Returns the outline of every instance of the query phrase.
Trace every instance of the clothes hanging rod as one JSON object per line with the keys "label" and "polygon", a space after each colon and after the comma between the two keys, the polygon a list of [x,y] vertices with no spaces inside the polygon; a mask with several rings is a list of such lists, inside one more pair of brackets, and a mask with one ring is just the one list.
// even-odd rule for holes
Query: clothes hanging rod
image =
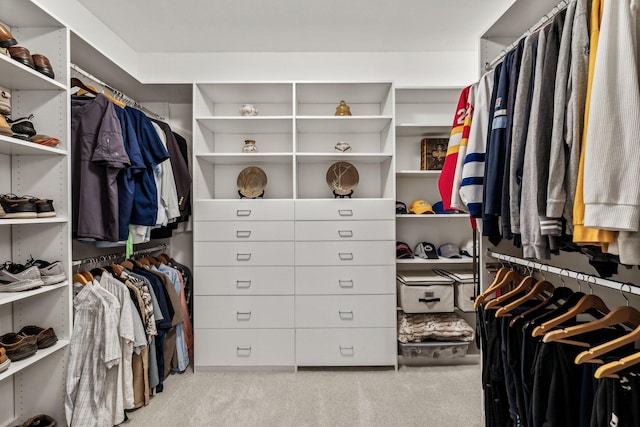
{"label": "clothes hanging rod", "polygon": [[145,107],[139,102],[125,94],[119,90],[104,82],[75,64],[70,62],[70,68],[78,73],[91,80],[95,83],[104,87],[108,89],[113,92],[116,97],[126,104],[132,107],[139,109],[147,114],[152,116],[156,119],[161,121],[165,121],[165,118],[152,111]]}
{"label": "clothes hanging rod", "polygon": [[634,284],[628,283],[624,283],[601,278],[597,276],[575,271],[569,269],[556,267],[530,260],[503,254],[491,251],[487,251],[487,255],[493,258],[505,261],[509,263],[520,265],[546,273],[547,272],[562,276],[584,281],[588,285],[594,284],[624,292],[636,295],[640,295],[640,287]]}
{"label": "clothes hanging rod", "polygon": [[553,21],[553,18],[563,10],[567,8],[568,4],[574,0],[562,0],[559,4],[554,7],[550,12],[545,15],[533,26],[526,31],[523,35],[519,37],[512,43],[506,47],[490,62],[485,62],[485,71],[492,69],[497,64],[502,61],[507,54],[517,46],[520,40],[534,33]]}
{"label": "clothes hanging rod", "polygon": [[[95,263],[100,263],[113,260],[120,259],[125,259],[125,255],[123,251],[118,253],[102,255],[93,257],[89,257],[75,260],[72,261],[72,266],[79,266],[84,264]],[[133,252],[132,257],[134,257],[142,255],[159,251],[165,251],[169,244],[164,243],[155,246],[141,249]]]}

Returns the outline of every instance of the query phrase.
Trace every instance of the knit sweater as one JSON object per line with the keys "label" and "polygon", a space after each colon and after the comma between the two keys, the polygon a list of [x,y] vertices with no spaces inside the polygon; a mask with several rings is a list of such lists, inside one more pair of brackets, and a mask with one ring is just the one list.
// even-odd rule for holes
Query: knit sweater
{"label": "knit sweater", "polygon": [[640,84],[638,80],[640,53],[637,48],[640,41],[640,30],[636,24],[640,18],[640,11],[634,0],[604,1],[597,55],[594,68],[589,119],[586,138],[584,176],[585,226],[624,231],[619,237],[618,248],[621,262],[627,264],[640,264],[640,235],[638,231],[640,224],[640,146],[637,139],[640,134]]}
{"label": "knit sweater", "polygon": [[536,127],[541,99],[543,69],[547,35],[552,27],[548,26],[539,31],[538,44],[532,101],[530,123],[525,145],[524,164],[523,168],[520,213],[520,230],[522,238],[523,254],[525,258],[549,259],[550,255],[547,238],[542,236],[541,232],[537,206],[538,176],[536,150]]}
{"label": "knit sweater", "polygon": [[467,153],[464,159],[460,192],[461,201],[466,205],[471,216],[475,218],[481,218],[482,214],[483,185],[484,181],[485,157],[487,136],[490,120],[489,114],[491,95],[493,90],[494,70],[491,70],[482,76],[478,84],[475,97],[475,107],[467,147]]}
{"label": "knit sweater", "polygon": [[522,178],[522,162],[524,158],[524,150],[529,121],[529,116],[534,82],[533,78],[539,33],[533,33],[525,39],[520,67],[520,72],[517,87],[517,96],[515,101],[512,128],[512,137],[509,167],[509,183],[510,217],[511,231],[515,234],[520,234],[520,202]]}
{"label": "knit sweater", "polygon": [[614,232],[585,226],[584,182],[585,172],[585,152],[588,144],[586,135],[589,127],[589,121],[590,113],[592,84],[596,58],[598,49],[598,44],[603,8],[603,0],[592,0],[591,6],[590,29],[589,68],[585,104],[584,125],[581,144],[581,149],[575,198],[573,215],[574,221],[574,242],[584,244],[594,244],[601,245],[606,252],[608,244],[616,240],[616,236]]}
{"label": "knit sweater", "polygon": [[[568,6],[561,44],[554,100],[554,117],[549,168],[549,177],[547,191],[547,216],[553,218],[566,218],[567,234],[573,234],[573,202],[575,195],[584,112],[588,66],[588,52],[589,38],[587,22],[588,16],[588,0],[578,0]],[[570,46],[568,54],[566,50],[567,40]],[[566,73],[560,72],[564,68]],[[573,13],[573,19],[569,18]]]}

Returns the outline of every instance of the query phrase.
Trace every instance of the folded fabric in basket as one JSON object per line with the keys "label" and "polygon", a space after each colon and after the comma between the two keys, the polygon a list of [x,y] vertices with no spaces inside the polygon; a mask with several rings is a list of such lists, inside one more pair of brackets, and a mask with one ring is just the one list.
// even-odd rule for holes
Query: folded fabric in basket
{"label": "folded fabric in basket", "polygon": [[460,341],[469,342],[474,339],[474,332],[472,327],[461,317],[455,313],[429,314],[409,314],[402,312],[398,312],[398,340],[403,343],[421,341],[429,339],[443,341]]}

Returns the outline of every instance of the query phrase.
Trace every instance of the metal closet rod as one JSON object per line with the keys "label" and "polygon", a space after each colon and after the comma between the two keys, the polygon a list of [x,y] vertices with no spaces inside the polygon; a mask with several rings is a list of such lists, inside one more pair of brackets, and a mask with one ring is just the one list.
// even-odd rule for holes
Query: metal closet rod
{"label": "metal closet rod", "polygon": [[139,109],[147,114],[152,116],[158,120],[163,121],[167,120],[163,117],[145,107],[139,102],[128,96],[122,92],[92,75],[75,64],[70,62],[70,68],[75,71],[93,81],[93,82],[106,88],[113,92],[115,97],[119,98],[119,100],[132,107]]}
{"label": "metal closet rod", "polygon": [[594,284],[624,292],[636,295],[640,295],[640,287],[634,284],[615,281],[607,279],[603,279],[597,276],[575,271],[569,269],[556,267],[526,259],[520,258],[491,251],[487,251],[487,255],[493,258],[524,266],[528,268],[537,270],[545,273],[547,272],[566,277],[572,278],[583,281],[589,285]]}
{"label": "metal closet rod", "polygon": [[567,7],[571,0],[563,0],[558,4],[552,10],[541,18],[538,22],[512,43],[502,50],[499,55],[490,62],[485,63],[485,70],[491,70],[495,65],[503,60],[507,53],[514,49],[522,39],[539,30],[551,22],[554,17]]}
{"label": "metal closet rod", "polygon": [[[125,255],[124,252],[119,252],[121,253],[110,254],[93,257],[84,258],[75,260],[72,261],[72,266],[79,266],[84,264],[95,263],[99,263],[116,260],[117,259],[125,259]],[[164,243],[152,247],[146,248],[141,249],[133,252],[132,257],[134,257],[142,255],[159,251],[165,251],[169,244]]]}

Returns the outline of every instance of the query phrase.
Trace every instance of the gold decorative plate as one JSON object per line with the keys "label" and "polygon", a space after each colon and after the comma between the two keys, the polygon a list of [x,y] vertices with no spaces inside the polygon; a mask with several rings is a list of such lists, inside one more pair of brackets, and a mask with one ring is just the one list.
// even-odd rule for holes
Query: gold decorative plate
{"label": "gold decorative plate", "polygon": [[261,195],[267,184],[267,174],[260,168],[253,165],[242,170],[237,177],[237,186],[239,191],[243,196],[251,198]]}
{"label": "gold decorative plate", "polygon": [[359,175],[355,166],[347,162],[336,162],[329,167],[326,176],[326,180],[328,187],[338,195],[349,195],[357,186],[359,182]]}

